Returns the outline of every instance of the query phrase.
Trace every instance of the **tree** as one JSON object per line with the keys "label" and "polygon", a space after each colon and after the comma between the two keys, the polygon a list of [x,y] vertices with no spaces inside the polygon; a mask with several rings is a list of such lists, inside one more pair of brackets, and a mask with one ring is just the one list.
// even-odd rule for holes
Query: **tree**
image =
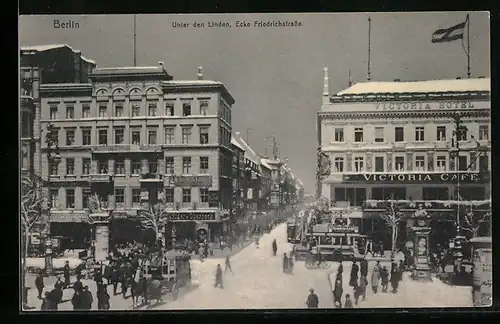
{"label": "tree", "polygon": [[21,180],[21,228],[23,236],[22,239],[22,264],[23,274],[22,279],[23,283],[22,287],[25,288],[25,278],[27,271],[26,262],[27,264],[28,247],[33,225],[41,219],[41,209],[43,198],[41,195],[41,179],[37,176],[23,176]]}
{"label": "tree", "polygon": [[400,212],[398,207],[393,201],[389,201],[388,204],[387,209],[385,213],[381,214],[382,219],[386,222],[387,226],[391,229],[392,233],[391,232],[392,245],[391,250],[393,254],[396,253],[396,247],[399,231],[399,224],[404,214]]}
{"label": "tree", "polygon": [[165,210],[166,209],[165,205],[161,202],[151,205],[150,205],[148,209],[144,208],[139,209],[137,213],[141,223],[142,228],[146,230],[153,230],[155,234],[155,243],[160,239],[168,220],[167,214]]}
{"label": "tree", "polygon": [[471,208],[465,213],[464,220],[466,226],[461,228],[469,232],[470,232],[473,238],[477,237],[481,224],[490,217],[491,213],[488,212],[483,214],[482,216],[476,213],[475,214],[471,206]]}

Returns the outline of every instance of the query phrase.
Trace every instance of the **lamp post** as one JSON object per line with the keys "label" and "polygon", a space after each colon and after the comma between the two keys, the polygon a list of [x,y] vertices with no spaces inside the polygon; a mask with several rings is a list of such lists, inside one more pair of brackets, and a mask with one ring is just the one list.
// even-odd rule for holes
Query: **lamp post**
{"label": "lamp post", "polygon": [[52,198],[50,195],[50,177],[52,174],[53,167],[57,168],[61,160],[61,157],[59,153],[58,140],[58,132],[52,124],[48,124],[46,131],[45,138],[47,145],[46,154],[49,168],[48,172],[47,181],[47,187],[49,192],[48,199],[47,223],[45,239],[45,270],[48,274],[52,273],[53,269],[53,262],[52,258],[53,256],[51,235],[50,224],[50,211],[52,207]]}

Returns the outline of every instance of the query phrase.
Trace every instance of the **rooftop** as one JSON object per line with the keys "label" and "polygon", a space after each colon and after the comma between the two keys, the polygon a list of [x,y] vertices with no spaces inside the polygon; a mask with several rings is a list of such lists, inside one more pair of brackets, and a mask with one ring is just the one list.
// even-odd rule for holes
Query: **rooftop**
{"label": "rooftop", "polygon": [[75,51],[72,47],[66,44],[51,44],[47,45],[41,45],[25,46],[21,46],[20,49],[22,51],[44,51],[56,49],[64,47],[67,47],[72,50]]}
{"label": "rooftop", "polygon": [[346,89],[337,93],[337,96],[348,95],[374,94],[391,93],[426,93],[459,92],[490,91],[491,85],[491,78],[486,78],[459,79],[439,80],[417,81],[376,82],[363,82],[357,83]]}
{"label": "rooftop", "polygon": [[239,132],[236,132],[234,136],[235,140],[242,146],[245,152],[245,157],[247,158],[254,163],[258,165],[261,163],[260,158],[256,152],[249,146],[249,144],[244,141]]}
{"label": "rooftop", "polygon": [[244,148],[242,144],[238,142],[238,141],[233,135],[231,138],[231,144],[239,148],[244,151]]}

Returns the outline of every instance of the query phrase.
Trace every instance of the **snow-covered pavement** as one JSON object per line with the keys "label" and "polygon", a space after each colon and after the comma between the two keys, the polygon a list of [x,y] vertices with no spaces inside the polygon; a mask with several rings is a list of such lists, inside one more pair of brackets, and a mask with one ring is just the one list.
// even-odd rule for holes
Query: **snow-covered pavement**
{"label": "snow-covered pavement", "polygon": [[[381,287],[379,284],[379,292],[375,295],[371,289],[371,278],[370,278],[375,262],[370,260],[368,278],[369,284],[367,288],[366,301],[360,301],[357,308],[409,308],[450,307],[473,307],[471,287],[451,286],[446,284],[435,278],[430,282],[415,281],[410,278],[410,272],[405,272],[402,280],[399,285],[398,293],[394,294],[390,292],[391,288],[389,283],[388,293],[380,293]],[[353,288],[349,286],[349,279],[352,263],[350,262],[343,262],[343,285],[344,295],[341,302],[344,302],[345,294],[350,293],[352,300],[354,297]],[[336,275],[338,265],[337,263],[331,267],[330,279],[333,285]],[[382,262],[380,263],[390,269],[390,262]]]}
{"label": "snow-covered pavement", "polygon": [[[224,270],[224,259],[211,259],[201,263],[193,263],[193,279],[199,288],[181,297],[177,301],[166,304],[154,309],[259,309],[282,308],[305,308],[305,302],[310,288],[314,288],[319,298],[320,308],[332,308],[332,302],[331,291],[328,284],[328,270],[317,269],[311,270],[306,269],[303,262],[297,262],[292,275],[282,274],[282,261],[283,253],[290,253],[291,245],[286,242],[286,225],[282,224],[261,238],[259,250],[252,244],[230,259],[234,273],[226,272],[224,276],[224,289],[214,288],[214,281],[216,265],[220,263]],[[273,239],[277,239],[278,249],[278,255],[273,258],[271,244]]]}

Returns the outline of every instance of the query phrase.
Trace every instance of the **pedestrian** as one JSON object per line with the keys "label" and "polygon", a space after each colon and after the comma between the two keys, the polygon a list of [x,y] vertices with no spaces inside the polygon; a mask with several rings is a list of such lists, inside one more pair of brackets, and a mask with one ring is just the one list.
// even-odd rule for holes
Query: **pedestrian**
{"label": "pedestrian", "polygon": [[98,268],[95,273],[94,278],[94,280],[97,286],[98,286],[98,285],[103,283],[103,279],[102,272],[100,268]]}
{"label": "pedestrian", "polygon": [[368,283],[366,277],[362,276],[359,281],[359,283],[354,289],[355,305],[358,305],[359,299],[361,297],[362,297],[362,301],[364,301],[366,297],[366,287]]}
{"label": "pedestrian", "polygon": [[336,307],[341,309],[341,300],[343,293],[342,281],[341,280],[337,278],[335,282],[335,284],[333,292],[334,300],[334,304],[338,302],[340,307]]}
{"label": "pedestrian", "polygon": [[255,244],[257,249],[259,249],[259,239],[258,235],[255,239]]}
{"label": "pedestrian", "polygon": [[391,272],[390,283],[391,281],[392,293],[394,293],[394,294],[398,292],[399,281],[401,280],[400,277],[400,272],[398,267],[396,266],[395,266],[393,271]]}
{"label": "pedestrian", "polygon": [[64,284],[64,289],[68,288],[70,285],[70,270],[69,261],[66,261],[64,267],[63,266]]}
{"label": "pedestrian", "polygon": [[117,288],[119,280],[119,273],[118,269],[114,266],[111,273],[111,280],[113,287],[113,295],[116,296],[117,294]]}
{"label": "pedestrian", "polygon": [[377,293],[380,279],[380,261],[377,261],[376,265],[374,266],[373,271],[371,277],[371,282],[372,290],[374,293],[375,294]]}
{"label": "pedestrian", "polygon": [[293,269],[294,263],[293,258],[291,255],[288,259],[288,272],[289,274],[293,274]]}
{"label": "pedestrian", "polygon": [[224,274],[228,269],[232,272],[231,273],[235,274],[234,273],[231,267],[230,258],[229,253],[226,257],[225,262],[225,267]]}
{"label": "pedestrian", "polygon": [[381,269],[380,275],[382,287],[382,291],[383,293],[387,293],[387,291],[389,280],[389,274],[386,266],[383,266],[382,271]]}
{"label": "pedestrian", "polygon": [[42,300],[41,309],[42,311],[46,311],[50,310],[50,303],[49,296],[49,292],[45,292],[44,296]]}
{"label": "pedestrian", "polygon": [[75,290],[72,298],[71,301],[73,308],[73,310],[81,310],[83,309],[82,304],[83,306],[83,298],[82,296],[83,290]]}
{"label": "pedestrian", "polygon": [[273,256],[276,256],[277,252],[277,243],[275,238],[272,243],[272,250]]}
{"label": "pedestrian", "polygon": [[89,287],[88,286],[84,286],[81,294],[82,298],[82,309],[86,310],[90,310],[92,309],[93,299],[92,293],[89,291]]}
{"label": "pedestrian", "polygon": [[368,273],[368,262],[365,257],[360,262],[360,273],[361,277],[367,277]]}
{"label": "pedestrian", "polygon": [[354,259],[351,269],[349,284],[349,285],[355,288],[358,284],[358,278],[359,266],[357,265],[355,260]]}
{"label": "pedestrian", "polygon": [[314,289],[312,288],[309,289],[310,293],[307,298],[306,303],[307,307],[310,308],[318,308],[319,306],[319,301],[318,296],[314,293]]}
{"label": "pedestrian", "polygon": [[342,260],[341,260],[337,270],[337,273],[340,274],[341,277],[343,273],[343,265]]}
{"label": "pedestrian", "polygon": [[83,285],[80,278],[78,276],[75,282],[72,287],[74,291],[79,291],[83,290]]}
{"label": "pedestrian", "polygon": [[400,276],[399,281],[402,281],[403,277],[403,275],[405,268],[405,264],[401,261],[399,261],[399,268],[398,266],[399,274]]}
{"label": "pedestrian", "polygon": [[286,253],[284,253],[283,260],[283,265],[282,263],[283,269],[283,273],[287,273],[287,272],[289,265],[288,258]]}
{"label": "pedestrian", "polygon": [[345,298],[344,307],[345,308],[353,308],[352,300],[350,298],[350,294],[346,294]]}
{"label": "pedestrian", "polygon": [[98,288],[96,295],[97,295],[97,299],[98,309],[101,310],[108,310],[109,308],[109,303],[110,297],[107,291],[107,289],[106,285],[99,285]]}
{"label": "pedestrian", "polygon": [[57,280],[55,284],[54,285],[54,290],[53,288],[54,293],[54,297],[57,303],[61,303],[63,295],[63,293],[64,283],[62,282],[60,277],[57,277]]}
{"label": "pedestrian", "polygon": [[223,281],[221,265],[219,263],[217,266],[215,280],[215,287],[217,288],[223,289]]}
{"label": "pedestrian", "polygon": [[43,274],[42,271],[40,271],[37,276],[35,280],[35,285],[37,289],[38,293],[38,299],[42,299],[43,298],[42,296],[43,288],[45,287],[44,284]]}
{"label": "pedestrian", "polygon": [[124,299],[126,299],[126,295],[128,288],[128,281],[129,281],[126,273],[123,271],[120,276],[121,282],[121,292]]}

